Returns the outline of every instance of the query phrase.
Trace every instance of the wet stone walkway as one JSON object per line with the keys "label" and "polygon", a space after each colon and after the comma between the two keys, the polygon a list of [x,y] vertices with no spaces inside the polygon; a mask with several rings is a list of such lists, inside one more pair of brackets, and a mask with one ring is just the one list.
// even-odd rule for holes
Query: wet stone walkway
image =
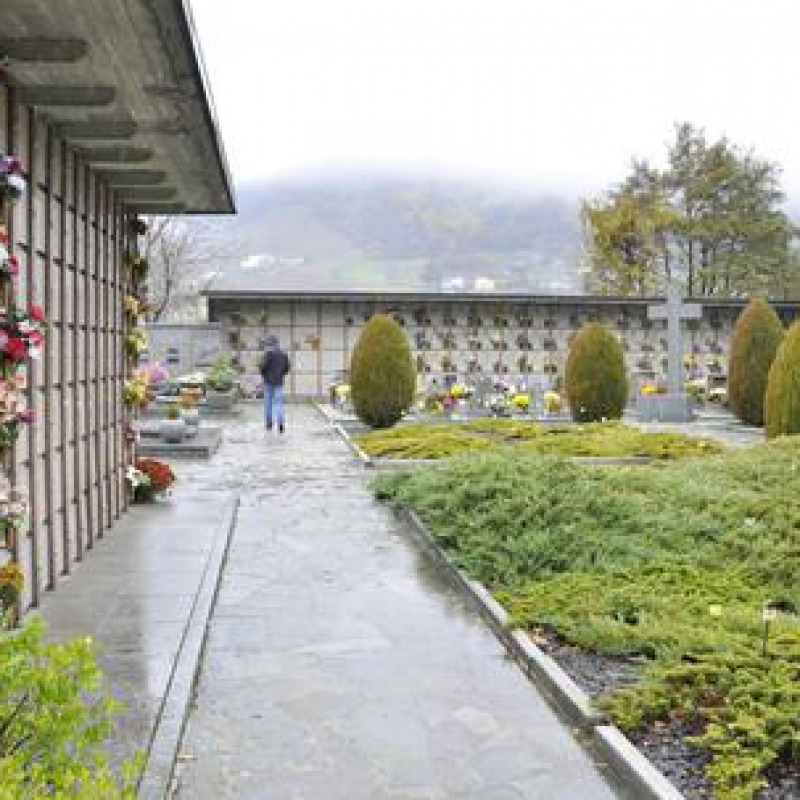
{"label": "wet stone walkway", "polygon": [[368,475],[311,407],[292,407],[289,412],[288,434],[283,438],[263,432],[258,407],[250,407],[243,421],[226,427],[226,440],[217,456],[206,464],[180,464],[181,492],[240,490],[241,506],[210,627],[194,707],[187,724],[178,765],[175,794],[182,800],[435,800],[453,798],[489,800],[562,799],[599,800],[616,796],[588,756],[516,667],[487,628],[405,536],[401,524],[369,495]]}

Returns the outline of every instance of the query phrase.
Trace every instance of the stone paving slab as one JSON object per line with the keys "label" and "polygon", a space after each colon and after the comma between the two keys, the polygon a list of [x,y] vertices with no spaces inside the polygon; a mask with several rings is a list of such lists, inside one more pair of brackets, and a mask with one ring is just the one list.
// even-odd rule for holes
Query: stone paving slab
{"label": "stone paving slab", "polygon": [[367,475],[312,408],[290,408],[286,437],[266,436],[254,416],[226,432],[227,445],[212,465],[199,463],[185,470],[185,491],[234,486],[241,492],[241,508],[209,629],[194,711],[188,721],[175,783],[175,796],[183,800],[399,800],[563,798],[605,800],[618,796],[571,733],[508,657],[476,612],[410,539],[401,523],[369,495]]}
{"label": "stone paving slab", "polygon": [[203,577],[215,546],[230,530],[235,505],[230,494],[206,493],[197,497],[184,497],[180,504],[169,500],[148,506],[134,506],[92,548],[70,578],[62,579],[55,594],[46,596],[37,614],[45,620],[51,640],[60,641],[88,635],[96,642],[98,660],[110,691],[125,706],[110,750],[121,760],[147,751],[173,677],[174,668]]}

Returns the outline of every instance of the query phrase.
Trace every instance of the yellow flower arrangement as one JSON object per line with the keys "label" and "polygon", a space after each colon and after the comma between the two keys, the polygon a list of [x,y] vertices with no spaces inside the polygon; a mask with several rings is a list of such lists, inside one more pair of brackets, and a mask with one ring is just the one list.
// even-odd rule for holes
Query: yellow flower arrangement
{"label": "yellow flower arrangement", "polygon": [[463,385],[459,384],[455,384],[450,387],[449,394],[454,399],[463,399],[466,395],[466,389]]}
{"label": "yellow flower arrangement", "polygon": [[146,333],[141,329],[135,329],[125,336],[125,346],[126,350],[131,357],[138,358],[141,353],[148,347],[148,341]]}
{"label": "yellow flower arrangement", "polygon": [[658,395],[664,393],[661,387],[656,383],[650,382],[642,384],[640,392],[643,397],[646,397]]}
{"label": "yellow flower arrangement", "polygon": [[146,381],[140,378],[134,378],[125,382],[123,389],[123,399],[125,404],[129,406],[143,406],[147,403],[148,395],[148,385]]}
{"label": "yellow flower arrangement", "polygon": [[511,405],[515,408],[522,410],[527,410],[530,406],[530,396],[526,393],[516,393],[511,399]]}
{"label": "yellow flower arrangement", "polygon": [[546,391],[543,396],[544,408],[548,413],[554,413],[560,411],[562,406],[562,400],[560,395],[554,391]]}
{"label": "yellow flower arrangement", "polygon": [[141,312],[141,305],[139,300],[135,296],[128,294],[124,299],[124,306],[126,313],[135,318],[139,316]]}

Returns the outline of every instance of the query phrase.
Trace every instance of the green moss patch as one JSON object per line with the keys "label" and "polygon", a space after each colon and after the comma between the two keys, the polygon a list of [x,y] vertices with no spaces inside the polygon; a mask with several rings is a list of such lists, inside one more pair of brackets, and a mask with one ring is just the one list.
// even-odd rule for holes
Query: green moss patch
{"label": "green moss patch", "polygon": [[614,422],[592,423],[570,426],[551,426],[519,420],[489,418],[460,423],[413,423],[357,435],[354,440],[372,457],[437,459],[487,450],[491,447],[519,447],[521,453],[572,456],[617,457],[643,456],[663,459],[706,455],[721,452],[724,447],[713,440],[668,432],[648,432]]}

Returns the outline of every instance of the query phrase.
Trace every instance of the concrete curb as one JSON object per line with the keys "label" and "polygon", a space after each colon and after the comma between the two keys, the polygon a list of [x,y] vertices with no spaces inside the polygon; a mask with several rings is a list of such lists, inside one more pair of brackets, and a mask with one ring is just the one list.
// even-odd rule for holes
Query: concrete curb
{"label": "concrete curb", "polygon": [[317,401],[312,401],[311,404],[314,409],[320,414],[325,421],[332,425],[333,424],[333,420],[329,413],[327,409],[324,405]]}
{"label": "concrete curb", "polygon": [[555,661],[538,647],[523,630],[510,628],[508,613],[481,583],[469,579],[436,543],[426,525],[412,509],[402,508],[397,513],[407,524],[412,535],[432,559],[445,570],[456,585],[465,593],[524,672],[537,686],[554,707],[573,725],[590,734],[592,747],[603,763],[608,765],[625,791],[638,800],[683,800],[683,796],[615,726],[609,724],[604,714],[594,707],[589,697]]}
{"label": "concrete curb", "polygon": [[171,784],[200,666],[210,618],[215,604],[221,577],[235,525],[240,501],[237,495],[231,504],[230,513],[221,527],[206,566],[173,668],[152,736],[137,789],[137,800],[164,800],[172,794]]}
{"label": "concrete curb", "polygon": [[360,448],[350,436],[342,424],[331,415],[326,407],[318,402],[314,401],[312,405],[327,423],[332,427],[334,431],[342,440],[351,452],[362,464],[365,468],[371,468],[375,466],[373,459]]}

